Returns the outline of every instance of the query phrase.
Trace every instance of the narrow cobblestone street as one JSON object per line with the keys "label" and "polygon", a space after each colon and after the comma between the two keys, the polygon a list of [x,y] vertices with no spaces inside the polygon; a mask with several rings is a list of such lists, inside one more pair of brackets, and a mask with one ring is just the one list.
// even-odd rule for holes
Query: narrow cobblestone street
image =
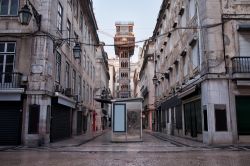
{"label": "narrow cobblestone street", "polygon": [[24,166],[68,166],[104,166],[108,165],[117,166],[123,165],[130,166],[135,166],[140,165],[147,166],[164,166],[168,165],[175,166],[228,166],[248,166],[250,162],[250,149],[238,148],[230,146],[218,147],[214,147],[200,146],[201,143],[194,142],[193,146],[190,146],[191,140],[186,146],[177,139],[173,140],[159,139],[150,134],[143,132],[143,142],[131,143],[110,143],[110,132],[105,132],[104,134],[91,141],[78,146],[50,147],[33,148],[19,147],[2,150],[0,153],[0,157],[1,165],[6,166],[11,166],[15,165]]}

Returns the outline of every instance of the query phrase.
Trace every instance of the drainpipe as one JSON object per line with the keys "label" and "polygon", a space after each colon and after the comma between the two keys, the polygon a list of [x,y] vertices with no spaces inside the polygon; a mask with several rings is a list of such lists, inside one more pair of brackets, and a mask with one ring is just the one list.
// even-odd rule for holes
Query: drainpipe
{"label": "drainpipe", "polygon": [[[199,64],[200,62],[199,67],[201,71],[201,69],[202,63],[204,58],[203,53],[203,44],[202,39],[203,41],[202,31],[201,27],[202,27],[201,21],[200,19],[199,4],[198,0],[195,0],[196,5],[197,19],[199,29],[198,30],[199,45],[198,49],[199,47],[199,52],[200,60]],[[208,69],[209,71],[209,68]]]}

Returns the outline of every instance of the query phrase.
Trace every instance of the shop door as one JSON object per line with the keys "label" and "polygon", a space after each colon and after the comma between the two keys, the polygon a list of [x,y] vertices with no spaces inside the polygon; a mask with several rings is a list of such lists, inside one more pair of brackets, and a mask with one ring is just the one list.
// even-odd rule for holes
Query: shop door
{"label": "shop door", "polygon": [[22,113],[20,110],[22,109],[17,106],[15,106],[19,104],[11,103],[7,104],[9,102],[5,103],[1,103],[0,112],[0,145],[19,145],[21,142],[21,135],[22,117]]}
{"label": "shop door", "polygon": [[51,129],[50,138],[51,142],[52,142],[63,139],[67,138],[71,136],[71,127],[70,114],[70,110],[68,107],[60,106],[54,106],[52,107],[51,118]]}
{"label": "shop door", "polygon": [[240,96],[236,97],[236,107],[237,119],[238,135],[250,135],[250,103],[250,96]]}
{"label": "shop door", "polygon": [[185,128],[186,134],[190,132],[191,136],[196,138],[198,133],[202,133],[202,128],[201,111],[201,104],[200,100],[196,100],[198,101],[195,101],[188,103],[184,105],[184,110]]}
{"label": "shop door", "polygon": [[83,118],[82,113],[83,112],[79,111],[77,113],[77,133],[79,136],[82,132],[83,122]]}

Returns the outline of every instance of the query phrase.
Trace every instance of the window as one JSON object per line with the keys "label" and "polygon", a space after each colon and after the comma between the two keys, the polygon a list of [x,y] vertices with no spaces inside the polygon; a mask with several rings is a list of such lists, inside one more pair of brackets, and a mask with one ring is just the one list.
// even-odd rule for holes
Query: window
{"label": "window", "polygon": [[93,67],[93,80],[95,80],[95,73],[96,75],[95,71],[95,67]]}
{"label": "window", "polygon": [[72,6],[72,4],[73,0],[68,0],[69,5]]}
{"label": "window", "polygon": [[83,50],[83,63],[82,61],[83,65],[83,68],[86,69],[86,52],[87,51]]}
{"label": "window", "polygon": [[39,130],[39,123],[40,105],[34,104],[33,104],[29,106],[29,118],[28,133],[31,134],[37,134]]}
{"label": "window", "polygon": [[58,4],[57,19],[57,27],[58,31],[62,32],[62,25],[63,13],[63,9],[61,4],[59,2]]}
{"label": "window", "polygon": [[192,19],[194,16],[196,12],[195,1],[196,0],[189,0],[189,19]]}
{"label": "window", "polygon": [[84,102],[86,98],[85,97],[85,91],[86,93],[85,86],[85,81],[83,79],[83,91],[82,89],[83,93],[82,98],[83,96],[83,100]]}
{"label": "window", "polygon": [[87,83],[86,88],[86,101],[88,104],[89,100],[89,85]]}
{"label": "window", "polygon": [[70,66],[68,62],[66,62],[65,73],[65,87],[68,88],[69,88],[70,84],[69,86],[70,82],[69,83],[70,78],[69,80],[70,74]]}
{"label": "window", "polygon": [[208,125],[207,112],[207,107],[205,106],[203,106],[203,111],[204,125],[203,123],[204,127],[204,131],[208,131]]}
{"label": "window", "polygon": [[239,33],[239,44],[240,56],[243,57],[248,57],[249,55],[250,49],[249,45],[250,47],[250,31],[247,31]]}
{"label": "window", "polygon": [[19,1],[17,0],[0,0],[0,15],[3,16],[16,16],[18,15]]}
{"label": "window", "polygon": [[89,73],[91,80],[92,78],[92,62],[90,62],[90,73]]}
{"label": "window", "polygon": [[216,105],[214,106],[215,108],[215,121],[216,131],[227,131],[227,120],[226,105]]}
{"label": "window", "polygon": [[90,65],[89,58],[87,58],[87,73],[89,76],[89,69]]}
{"label": "window", "polygon": [[80,23],[79,21],[79,27],[82,32],[83,30],[83,12],[81,10],[80,15],[80,21],[79,19]]}
{"label": "window", "polygon": [[186,77],[188,74],[188,59],[186,55],[183,59],[183,65],[184,63],[183,68],[184,77]]}
{"label": "window", "polygon": [[92,89],[90,86],[90,96],[89,94],[90,99],[89,100],[91,104],[92,102],[92,92],[93,94]]}
{"label": "window", "polygon": [[60,83],[61,71],[61,56],[58,51],[56,54],[56,81]]}
{"label": "window", "polygon": [[77,18],[78,18],[78,8],[79,4],[78,6],[78,0],[74,0],[73,3],[74,16]]}
{"label": "window", "polygon": [[198,46],[197,41],[196,41],[192,48],[192,63],[193,69],[196,69],[199,65],[199,61],[198,50]]}
{"label": "window", "polygon": [[176,74],[176,82],[180,81],[179,80],[179,66],[177,62],[175,66]]}
{"label": "window", "polygon": [[72,89],[74,95],[76,91],[76,90],[75,86],[76,88],[76,72],[73,68],[72,73]]}
{"label": "window", "polygon": [[68,43],[70,46],[70,40],[71,28],[71,24],[69,20],[67,20],[67,25],[66,29],[67,27],[67,33]]}
{"label": "window", "polygon": [[[186,17],[186,12],[184,10],[184,12],[181,16],[181,27],[186,27],[186,20],[187,22]],[[180,30],[182,31],[182,33],[186,30],[184,29]]]}
{"label": "window", "polygon": [[[80,99],[81,95],[82,97],[81,93],[82,89],[81,88],[81,76],[79,74],[78,79],[78,88],[77,86],[78,90],[78,94],[77,92],[79,98],[77,99]],[[78,101],[79,101],[80,100],[78,100]]]}
{"label": "window", "polygon": [[13,42],[0,42],[0,73],[5,73],[0,75],[0,83],[8,83],[12,82],[12,78],[11,73],[13,72],[14,66],[14,61],[16,48],[16,44]]}

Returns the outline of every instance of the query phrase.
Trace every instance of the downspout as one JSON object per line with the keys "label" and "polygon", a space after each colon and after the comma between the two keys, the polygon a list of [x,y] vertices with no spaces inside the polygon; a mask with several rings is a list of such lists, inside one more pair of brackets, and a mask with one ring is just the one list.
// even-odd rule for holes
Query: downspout
{"label": "downspout", "polygon": [[224,31],[225,31],[224,28],[224,17],[223,19],[224,14],[221,15],[222,29],[222,34],[223,48],[224,59],[225,65],[225,73],[228,74],[228,70],[226,58],[226,52],[225,44],[225,40],[224,36],[225,38]]}
{"label": "downspout", "polygon": [[[201,69],[202,63],[204,58],[203,53],[203,47],[202,38],[203,40],[202,33],[202,28],[201,28],[202,26],[200,18],[200,17],[199,13],[200,15],[199,8],[199,4],[198,0],[195,0],[196,4],[197,17],[198,27],[199,30],[198,31],[199,45],[198,49],[199,47],[199,54],[200,60],[199,65],[200,71]],[[209,71],[209,68],[208,69]]]}

